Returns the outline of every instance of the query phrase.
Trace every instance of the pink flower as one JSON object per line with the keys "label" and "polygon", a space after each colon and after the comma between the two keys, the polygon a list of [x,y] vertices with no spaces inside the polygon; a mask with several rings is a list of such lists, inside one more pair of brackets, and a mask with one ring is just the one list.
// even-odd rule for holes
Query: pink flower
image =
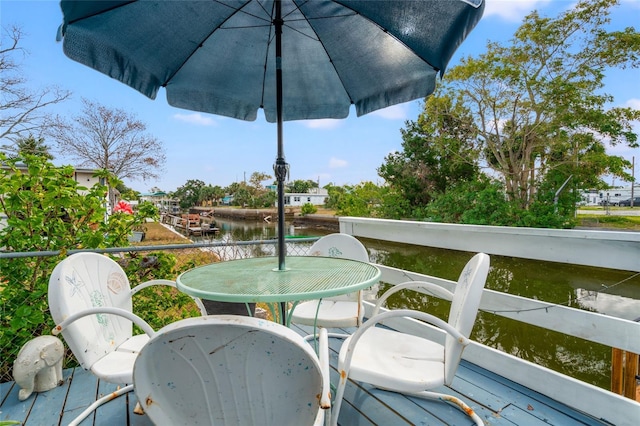
{"label": "pink flower", "polygon": [[133,214],[133,212],[132,208],[130,204],[124,201],[119,201],[115,207],[114,206],[113,212],[121,212],[129,214]]}

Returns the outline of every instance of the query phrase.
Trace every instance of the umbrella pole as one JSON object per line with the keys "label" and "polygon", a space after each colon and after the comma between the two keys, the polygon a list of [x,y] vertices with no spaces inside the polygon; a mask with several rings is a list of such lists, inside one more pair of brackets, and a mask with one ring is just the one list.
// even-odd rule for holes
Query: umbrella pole
{"label": "umbrella pole", "polygon": [[277,181],[278,224],[278,242],[277,246],[278,254],[278,269],[282,271],[286,270],[285,261],[286,252],[285,241],[285,219],[284,196],[284,183],[288,173],[288,165],[285,160],[284,155],[283,141],[282,88],[282,28],[283,22],[281,16],[281,5],[280,0],[275,0],[275,17],[274,21],[275,35],[276,67],[276,103],[277,125],[277,156],[274,171]]}

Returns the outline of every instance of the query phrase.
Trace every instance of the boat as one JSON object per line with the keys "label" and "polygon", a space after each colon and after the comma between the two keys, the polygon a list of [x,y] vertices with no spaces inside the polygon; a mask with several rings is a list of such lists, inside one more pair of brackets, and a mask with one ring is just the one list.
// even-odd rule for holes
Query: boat
{"label": "boat", "polygon": [[[463,360],[451,387],[437,390],[460,397],[478,414],[486,425],[603,425],[636,426],[640,420],[640,403],[631,395],[625,396],[576,379],[473,341],[463,353]],[[608,231],[562,230],[443,224],[377,219],[341,217],[340,231],[365,240],[371,239],[517,257],[640,272],[640,233]],[[636,389],[637,355],[640,351],[640,323],[624,319],[485,289],[479,310],[605,345],[628,360],[636,360],[634,367],[631,362],[622,373],[622,388]],[[347,426],[369,424],[388,425],[411,424],[444,425],[471,425],[471,420],[458,409],[445,403],[422,400],[370,387],[364,383],[349,382],[338,424]],[[89,372],[76,368],[64,370],[63,385],[49,391],[35,394],[23,402],[17,399],[18,388],[12,381],[0,384],[0,420],[17,420],[26,425],[53,424],[66,424],[99,395],[112,393],[117,386],[99,382]],[[131,394],[113,400],[98,409],[87,424],[150,425],[146,417],[133,414],[135,397]],[[456,285],[453,281],[378,264],[382,273],[381,281],[394,285],[410,280],[430,280],[450,290]],[[401,318],[384,325],[405,332],[437,337],[439,332],[423,323]],[[337,356],[342,340],[331,339],[332,384],[338,382]],[[365,318],[371,315],[375,301],[365,301]],[[301,334],[310,333],[310,328],[293,326]],[[287,245],[303,244],[300,239],[288,239]],[[267,240],[255,244],[276,244]]]}

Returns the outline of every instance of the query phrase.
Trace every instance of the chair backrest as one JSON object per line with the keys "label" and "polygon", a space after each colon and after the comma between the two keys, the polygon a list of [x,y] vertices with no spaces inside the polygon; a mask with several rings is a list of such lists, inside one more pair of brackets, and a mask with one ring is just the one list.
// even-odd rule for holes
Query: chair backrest
{"label": "chair backrest", "polygon": [[[369,256],[367,251],[363,244],[357,239],[349,234],[337,233],[333,233],[322,237],[313,244],[310,249],[310,255],[314,256],[335,257],[343,258],[365,262],[369,262]],[[360,301],[359,292],[355,292],[337,296],[326,298],[328,300]]]}
{"label": "chair backrest", "polygon": [[183,319],[164,327],[144,346],[134,366],[134,390],[147,415],[157,425],[196,424],[209,425],[218,424],[227,426],[257,424],[283,424],[298,425],[313,424],[319,409],[319,396],[322,392],[322,376],[319,361],[312,347],[299,335],[285,326],[257,318],[226,315]]}
{"label": "chair backrest", "polygon": [[[449,314],[448,323],[466,337],[469,337],[476,319],[481,297],[486,281],[489,270],[490,259],[488,255],[483,253],[478,253],[469,260],[461,273],[456,286]],[[445,383],[450,384],[458,367],[464,347],[452,335],[447,335],[445,345]]]}
{"label": "chair backrest", "polygon": [[[95,253],[77,253],[66,258],[55,267],[49,280],[48,297],[50,312],[55,322],[59,323],[71,315],[95,307],[118,307],[132,312],[131,290],[128,278],[120,266],[113,260],[103,255]],[[129,320],[114,315],[98,314],[82,318],[69,325],[62,333],[67,344],[83,368],[89,369],[95,362],[116,349],[119,345],[132,336],[132,324]]]}
{"label": "chair backrest", "polygon": [[333,233],[322,237],[313,244],[310,249],[310,255],[315,256],[336,257],[343,258],[365,262],[369,262],[369,256],[367,251],[363,244],[354,237],[348,234],[338,233]]}

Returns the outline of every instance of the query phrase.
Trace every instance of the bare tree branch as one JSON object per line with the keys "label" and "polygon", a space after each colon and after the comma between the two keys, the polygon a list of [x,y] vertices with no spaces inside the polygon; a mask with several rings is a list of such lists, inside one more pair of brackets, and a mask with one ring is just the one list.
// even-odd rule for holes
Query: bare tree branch
{"label": "bare tree branch", "polygon": [[59,151],[82,166],[111,170],[120,179],[145,180],[158,178],[164,166],[166,159],[164,147],[160,141],[146,132],[146,124],[139,120],[133,115],[121,109],[112,109],[98,103],[83,98],[83,112],[69,120],[56,116],[51,133]]}
{"label": "bare tree branch", "polygon": [[0,149],[7,151],[15,148],[16,141],[33,136],[39,139],[51,125],[51,118],[48,111],[50,106],[60,103],[70,98],[71,92],[55,86],[39,89],[28,88],[28,83],[21,69],[20,57],[27,54],[19,44],[24,35],[19,27],[13,26],[2,29],[0,49],[0,142],[4,142]]}

